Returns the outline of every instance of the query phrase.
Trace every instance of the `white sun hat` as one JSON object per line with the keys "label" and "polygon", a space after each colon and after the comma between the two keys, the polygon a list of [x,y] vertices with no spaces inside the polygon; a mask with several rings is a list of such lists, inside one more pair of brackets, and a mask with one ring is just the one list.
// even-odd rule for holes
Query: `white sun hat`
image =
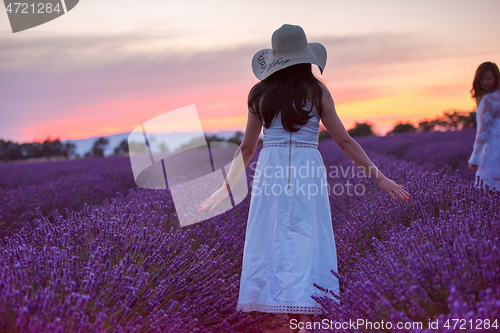
{"label": "white sun hat", "polygon": [[252,68],[255,75],[259,80],[263,80],[277,71],[293,65],[304,63],[309,63],[317,65],[322,73],[325,67],[327,58],[327,52],[325,47],[319,43],[308,43],[304,30],[300,26],[285,24],[272,34],[272,49],[263,49],[256,53],[252,59]]}

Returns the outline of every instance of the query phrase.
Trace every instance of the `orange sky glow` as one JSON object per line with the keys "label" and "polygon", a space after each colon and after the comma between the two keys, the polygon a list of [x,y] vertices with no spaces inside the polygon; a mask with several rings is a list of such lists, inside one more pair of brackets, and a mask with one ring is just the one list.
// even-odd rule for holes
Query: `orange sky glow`
{"label": "orange sky glow", "polygon": [[[416,123],[442,115],[445,110],[472,111],[475,107],[469,92],[475,70],[484,61],[500,62],[500,47],[491,40],[500,40],[500,31],[496,13],[500,12],[500,2],[488,0],[471,3],[467,1],[445,1],[437,3],[377,1],[377,6],[371,1],[362,0],[356,5],[331,1],[312,0],[309,5],[291,4],[288,11],[280,11],[267,2],[261,3],[276,9],[259,14],[265,24],[257,25],[249,13],[255,4],[218,0],[208,4],[192,0],[168,7],[163,1],[152,0],[148,8],[138,8],[113,0],[102,3],[109,11],[95,11],[97,3],[81,2],[68,14],[46,24],[15,34],[11,32],[6,12],[0,12],[0,139],[26,142],[57,138],[67,140],[129,132],[146,121],[170,111],[195,103],[203,130],[209,132],[245,130],[248,92],[257,81],[250,69],[250,58],[260,49],[270,47],[271,33],[285,23],[298,24],[303,27],[310,41],[322,42],[329,53],[324,75],[317,75],[331,91],[339,116],[348,130],[357,122],[371,122],[376,135],[384,135],[400,121]],[[324,9],[314,14],[304,10],[314,4]],[[217,7],[221,9],[208,18],[206,11]],[[178,131],[191,131],[187,125]],[[491,10],[482,10],[487,5]]]}

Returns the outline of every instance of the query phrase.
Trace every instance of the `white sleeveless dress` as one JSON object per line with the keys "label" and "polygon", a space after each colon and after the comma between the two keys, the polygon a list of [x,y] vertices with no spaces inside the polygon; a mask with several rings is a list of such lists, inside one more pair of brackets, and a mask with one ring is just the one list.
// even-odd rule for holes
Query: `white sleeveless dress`
{"label": "white sleeveless dress", "polygon": [[[326,288],[339,295],[339,281],[330,271],[338,272],[336,251],[326,177],[326,170],[320,153],[317,149],[319,133],[319,116],[317,110],[313,107],[314,116],[299,131],[291,133],[283,129],[280,113],[275,117],[269,128],[264,128],[264,143],[256,164],[250,166],[256,171],[252,183],[251,200],[247,225],[237,310],[248,312],[253,311],[273,313],[294,313],[319,314],[323,313],[321,306],[311,298],[312,294],[324,297],[325,293],[316,288],[313,284]],[[304,108],[310,110],[310,103]]]}
{"label": "white sleeveless dress", "polygon": [[[476,110],[477,130],[473,151],[468,162],[479,166],[476,172],[476,177],[479,176],[485,184],[489,185],[491,190],[495,189],[500,192],[500,88],[495,91],[483,96]],[[476,183],[477,187],[480,184]]]}

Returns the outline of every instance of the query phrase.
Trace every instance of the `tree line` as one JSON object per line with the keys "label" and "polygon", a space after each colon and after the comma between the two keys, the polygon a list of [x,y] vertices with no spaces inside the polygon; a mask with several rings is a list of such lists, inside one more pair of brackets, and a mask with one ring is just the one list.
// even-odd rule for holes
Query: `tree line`
{"label": "tree line", "polygon": [[[437,131],[460,130],[464,128],[475,128],[477,127],[475,111],[461,111],[453,110],[448,112],[444,112],[442,115],[430,120],[421,120],[416,127],[413,123],[407,122],[399,122],[385,135],[392,135],[402,133],[412,133]],[[354,127],[347,132],[353,137],[360,136],[371,136],[375,135],[372,130],[373,124],[368,122],[360,123],[356,122]],[[329,133],[325,130],[320,132],[320,140],[331,137]]]}
{"label": "tree line", "polygon": [[[94,143],[91,149],[82,156],[75,153],[76,145],[71,142],[62,143],[59,139],[52,140],[48,139],[42,142],[19,143],[8,140],[8,141],[0,139],[0,161],[4,162],[8,161],[23,160],[41,158],[64,157],[69,158],[92,157],[104,157],[104,151],[109,142],[108,138],[100,137]],[[127,140],[123,140],[114,150],[114,155],[119,155],[124,153],[128,153],[128,147]]]}
{"label": "tree line", "polygon": [[[82,156],[75,154],[76,145],[71,142],[62,143],[59,139],[51,140],[48,139],[43,142],[22,143],[0,140],[0,161],[7,161],[37,158],[64,157],[70,158],[89,157],[105,157],[104,153],[110,141],[104,137],[99,137],[93,144],[92,148]],[[453,110],[433,119],[420,121],[417,126],[408,122],[398,122],[388,134],[389,135],[404,133],[455,130],[460,130],[464,128],[474,128],[477,126],[476,121],[476,111],[466,112]],[[375,135],[372,130],[373,124],[367,122],[361,123],[356,123],[353,128],[347,131],[352,137],[361,136],[368,136]],[[206,142],[223,141],[227,141],[240,145],[243,138],[243,132],[237,131],[233,136],[227,140],[214,135],[205,135]],[[128,141],[125,139],[114,148],[112,155],[122,155],[129,153]],[[324,129],[320,134],[319,141],[323,140],[332,136]],[[263,142],[259,139],[259,145]]]}
{"label": "tree line", "polygon": [[[0,162],[38,158],[64,157],[71,158],[104,157],[107,148],[109,144],[109,139],[105,137],[99,137],[94,142],[90,150],[81,156],[75,153],[76,145],[71,142],[62,143],[59,139],[52,140],[48,139],[43,142],[22,143],[18,143],[11,141],[5,141],[0,138]],[[205,135],[206,142],[224,141],[241,144],[244,132],[238,131],[233,136],[227,140],[214,135]],[[112,156],[127,154],[129,151],[128,140],[124,138],[113,150]],[[262,143],[262,139],[259,139],[259,143]]]}
{"label": "tree line", "polygon": [[59,139],[52,140],[46,140],[42,143],[38,142],[26,143],[18,143],[11,141],[5,141],[0,139],[0,161],[21,160],[26,159],[48,157],[69,157],[73,155],[76,147],[73,143],[68,142],[63,144]]}

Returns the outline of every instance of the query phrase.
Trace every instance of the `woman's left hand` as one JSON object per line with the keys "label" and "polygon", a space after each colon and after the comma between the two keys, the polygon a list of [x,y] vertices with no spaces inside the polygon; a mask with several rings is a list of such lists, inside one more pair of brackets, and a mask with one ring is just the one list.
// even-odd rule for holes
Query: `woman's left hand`
{"label": "woman's left hand", "polygon": [[222,186],[222,187],[217,190],[207,199],[201,204],[197,207],[199,211],[203,211],[210,207],[210,210],[212,210],[221,202],[228,197],[229,194],[227,189],[225,185]]}

